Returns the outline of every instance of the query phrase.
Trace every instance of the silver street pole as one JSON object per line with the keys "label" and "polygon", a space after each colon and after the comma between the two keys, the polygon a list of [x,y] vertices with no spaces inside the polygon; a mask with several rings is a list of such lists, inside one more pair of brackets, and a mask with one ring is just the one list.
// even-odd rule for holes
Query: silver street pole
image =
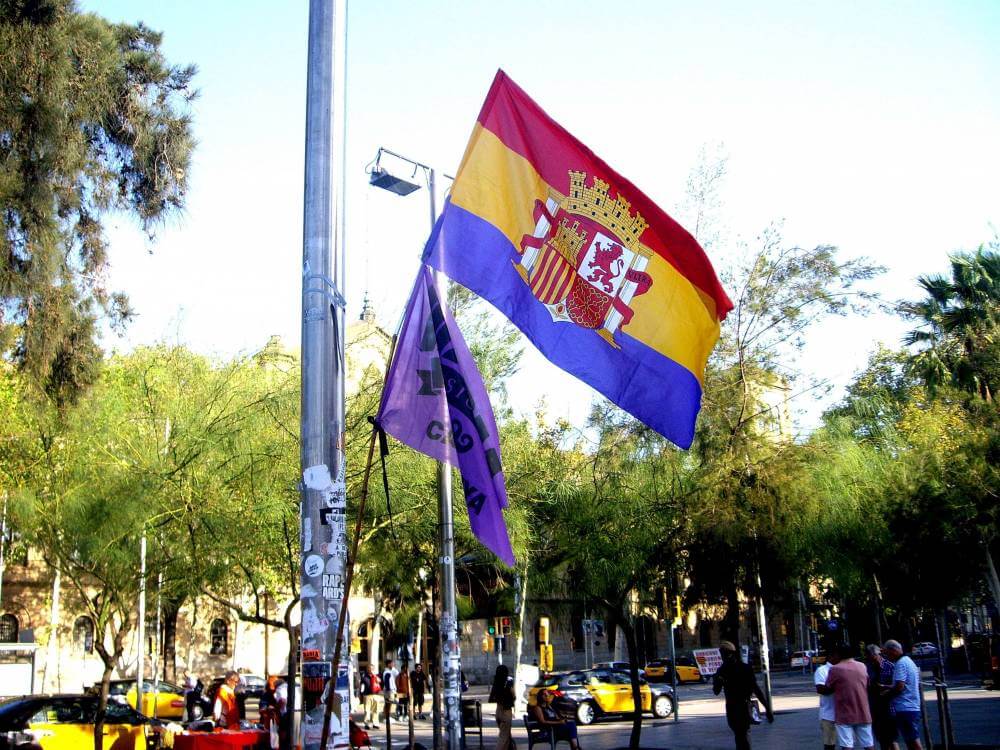
{"label": "silver street pole", "polygon": [[[440,672],[443,683],[444,707],[444,725],[448,750],[461,750],[461,660],[458,633],[454,553],[454,534],[451,467],[445,463],[438,463],[439,504],[439,551],[441,604],[442,614],[439,629],[441,641],[440,658]],[[436,203],[436,171],[432,167],[428,171],[428,188],[430,199],[430,218],[432,231],[437,218]],[[447,283],[443,275],[435,273],[436,281],[443,304],[447,304]]]}
{"label": "silver street pole", "polygon": [[136,685],[136,710],[142,713],[143,686],[145,663],[145,631],[146,609],[146,563],[147,541],[145,529],[143,529],[140,541],[140,571],[137,632],[138,647]]}
{"label": "silver street pole", "polygon": [[[308,750],[320,747],[324,708],[317,682],[328,676],[336,643],[336,623],[343,597],[347,548],[344,473],[344,247],[335,228],[341,204],[338,197],[342,175],[342,125],[336,124],[334,92],[338,65],[337,31],[345,34],[344,3],[333,0],[310,0],[308,45],[303,234],[301,404],[301,599],[302,615],[301,649],[319,657],[302,662],[303,675],[301,747]],[[340,714],[333,735],[341,734]],[[329,675],[335,685],[337,675]]]}
{"label": "silver street pole", "polygon": [[2,588],[4,575],[7,528],[6,524],[7,514],[7,497],[5,492],[3,499],[2,517],[0,515],[0,612],[4,611],[2,601]]}

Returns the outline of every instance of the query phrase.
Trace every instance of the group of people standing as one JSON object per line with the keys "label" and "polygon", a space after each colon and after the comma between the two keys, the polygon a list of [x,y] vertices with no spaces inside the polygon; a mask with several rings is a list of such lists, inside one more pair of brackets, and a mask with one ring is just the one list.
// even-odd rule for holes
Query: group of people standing
{"label": "group of people standing", "polygon": [[380,718],[384,717],[388,721],[409,719],[412,710],[413,719],[426,719],[424,704],[428,681],[422,664],[419,663],[410,671],[396,669],[392,658],[386,660],[381,674],[374,673],[370,665],[366,665],[360,674],[359,697],[364,709],[364,716],[363,720],[365,729],[380,729]]}
{"label": "group of people standing", "polygon": [[874,644],[865,647],[865,664],[857,661],[849,646],[836,644],[827,649],[827,662],[816,670],[814,677],[816,689],[820,696],[820,722],[824,750],[859,747],[873,750],[876,740],[881,750],[897,750],[900,737],[909,750],[923,750],[920,739],[921,715],[919,669],[910,657],[904,654],[901,644],[895,640],[888,640],[881,648]]}

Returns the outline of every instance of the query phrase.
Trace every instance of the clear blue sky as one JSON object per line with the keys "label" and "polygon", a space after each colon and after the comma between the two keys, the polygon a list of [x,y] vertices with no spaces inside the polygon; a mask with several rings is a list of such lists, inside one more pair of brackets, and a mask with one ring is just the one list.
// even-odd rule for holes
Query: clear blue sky
{"label": "clear blue sky", "polygon": [[[348,315],[356,316],[367,288],[385,327],[395,326],[427,229],[427,206],[422,191],[402,199],[368,187],[364,168],[380,144],[453,172],[493,74],[501,66],[552,115],[680,220],[686,178],[702,145],[722,143],[730,158],[722,214],[731,245],[782,219],[786,241],[802,245],[834,244],[848,257],[867,255],[890,269],[877,285],[890,299],[916,296],[915,276],[945,269],[946,253],[988,240],[1000,216],[1000,2],[549,2],[355,2],[349,13],[348,256]],[[141,316],[123,341],[109,339],[108,346],[127,347],[168,337],[223,356],[260,347],[272,333],[298,344],[305,63],[307,3],[87,0],[80,5],[114,20],[143,21],[162,32],[169,59],[199,66],[195,127],[198,140],[187,213],[150,243],[124,218],[112,228],[113,281],[130,292]],[[885,317],[827,324],[812,337],[801,359],[802,368],[842,385],[880,339],[897,345],[902,325]],[[582,418],[592,393],[528,352],[523,373],[511,385],[514,407],[528,411],[543,397],[553,413]],[[819,407],[800,399],[809,424]]]}

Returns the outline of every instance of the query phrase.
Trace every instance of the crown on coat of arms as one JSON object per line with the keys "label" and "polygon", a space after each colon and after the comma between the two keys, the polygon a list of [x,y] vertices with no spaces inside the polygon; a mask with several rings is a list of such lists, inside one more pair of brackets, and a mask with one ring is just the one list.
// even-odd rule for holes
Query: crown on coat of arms
{"label": "crown on coat of arms", "polygon": [[619,194],[613,200],[609,194],[610,184],[595,176],[590,187],[586,185],[586,172],[570,170],[570,190],[565,202],[565,209],[570,212],[588,216],[618,235],[626,245],[634,248],[639,242],[639,238],[649,224],[638,212],[632,214],[631,203]]}

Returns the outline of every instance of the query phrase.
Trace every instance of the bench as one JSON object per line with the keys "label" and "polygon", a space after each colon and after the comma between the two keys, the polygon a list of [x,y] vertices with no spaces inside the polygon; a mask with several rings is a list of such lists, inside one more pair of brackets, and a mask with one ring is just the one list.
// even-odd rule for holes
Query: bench
{"label": "bench", "polygon": [[537,743],[548,743],[550,750],[555,750],[555,743],[554,734],[542,725],[532,718],[529,714],[524,714],[523,721],[527,732],[528,742],[528,750],[532,750],[532,747]]}
{"label": "bench", "polygon": [[461,708],[461,718],[463,747],[467,747],[465,743],[465,737],[469,734],[479,734],[479,749],[483,750],[483,731],[481,707],[480,700],[463,699],[460,704]]}
{"label": "bench", "polygon": [[[550,750],[555,750],[557,742],[555,738],[555,733],[551,731],[546,727],[538,722],[528,714],[524,714],[523,720],[528,737],[528,750],[531,750],[533,745],[539,743],[548,743]],[[569,743],[569,740],[563,739],[562,741]]]}

